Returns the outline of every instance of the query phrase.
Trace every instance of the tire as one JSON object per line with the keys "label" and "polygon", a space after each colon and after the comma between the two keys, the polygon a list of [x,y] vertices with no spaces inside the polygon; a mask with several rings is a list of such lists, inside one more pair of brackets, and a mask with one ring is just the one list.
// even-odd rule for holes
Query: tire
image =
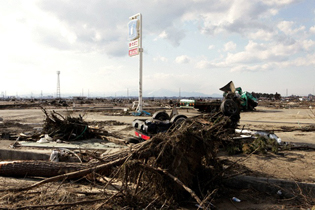
{"label": "tire", "polygon": [[184,122],[187,118],[187,116],[183,115],[177,115],[173,117],[172,118],[170,121],[172,123],[172,127],[179,128]]}
{"label": "tire", "polygon": [[256,105],[257,107],[257,102],[254,101],[250,99],[248,101],[248,110],[251,111],[255,110]]}
{"label": "tire", "polygon": [[143,120],[139,120],[137,119],[132,122],[132,126],[137,129],[141,129],[141,126],[142,128],[145,123]]}
{"label": "tire", "polygon": [[232,116],[239,115],[240,113],[240,111],[238,105],[231,99],[225,99],[221,104],[220,109],[222,113],[226,116]]}
{"label": "tire", "polygon": [[170,118],[168,114],[164,111],[157,111],[159,112],[155,112],[152,117],[153,119],[158,120],[164,121],[165,120],[169,120]]}

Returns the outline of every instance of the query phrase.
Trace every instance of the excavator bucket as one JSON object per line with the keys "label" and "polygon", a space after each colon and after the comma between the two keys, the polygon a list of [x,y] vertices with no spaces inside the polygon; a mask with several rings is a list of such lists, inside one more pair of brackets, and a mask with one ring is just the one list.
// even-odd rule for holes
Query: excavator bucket
{"label": "excavator bucket", "polygon": [[224,86],[225,87],[220,88],[221,91],[226,92],[230,92],[235,93],[235,87],[233,81],[230,81],[229,83]]}

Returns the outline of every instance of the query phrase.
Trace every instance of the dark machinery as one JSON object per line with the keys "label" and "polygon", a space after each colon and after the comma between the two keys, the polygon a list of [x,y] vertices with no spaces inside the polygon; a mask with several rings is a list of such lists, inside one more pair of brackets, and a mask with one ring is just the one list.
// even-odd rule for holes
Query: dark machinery
{"label": "dark machinery", "polygon": [[173,112],[169,115],[164,111],[159,111],[154,113],[151,119],[135,119],[132,124],[132,125],[135,129],[135,134],[136,138],[129,138],[128,141],[130,143],[137,143],[144,140],[149,140],[154,135],[158,133],[165,132],[169,129],[172,128],[176,128],[176,126],[180,126],[183,121],[187,119],[187,116],[183,115],[179,115],[176,109],[176,107],[173,107]]}

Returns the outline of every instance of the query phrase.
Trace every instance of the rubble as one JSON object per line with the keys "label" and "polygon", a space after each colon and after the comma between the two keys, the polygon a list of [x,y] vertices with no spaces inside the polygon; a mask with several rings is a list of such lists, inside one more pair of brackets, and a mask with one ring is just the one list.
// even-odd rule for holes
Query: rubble
{"label": "rubble", "polygon": [[279,138],[276,134],[268,132],[262,131],[254,131],[248,130],[236,129],[235,132],[241,134],[241,136],[245,137],[248,136],[253,137],[258,136],[262,136],[270,139],[274,139],[278,144],[282,144],[281,138]]}

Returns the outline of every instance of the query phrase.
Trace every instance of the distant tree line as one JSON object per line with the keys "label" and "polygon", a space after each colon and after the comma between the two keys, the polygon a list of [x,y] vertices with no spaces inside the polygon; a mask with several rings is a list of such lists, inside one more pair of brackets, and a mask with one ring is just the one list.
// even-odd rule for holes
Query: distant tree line
{"label": "distant tree line", "polygon": [[260,98],[265,98],[271,100],[279,100],[281,99],[281,95],[280,94],[276,92],[275,94],[271,93],[258,93],[252,92],[252,94],[255,98],[259,99]]}

